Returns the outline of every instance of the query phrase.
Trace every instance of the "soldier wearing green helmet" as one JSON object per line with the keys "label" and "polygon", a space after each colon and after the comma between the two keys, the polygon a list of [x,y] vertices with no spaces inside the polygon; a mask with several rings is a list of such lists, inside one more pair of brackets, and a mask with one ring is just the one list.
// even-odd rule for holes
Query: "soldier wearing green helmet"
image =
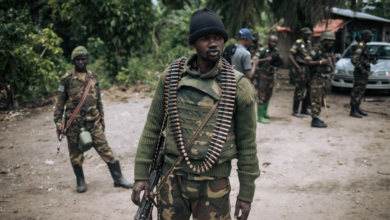
{"label": "soldier wearing green helmet", "polygon": [[[65,133],[67,137],[70,160],[77,179],[77,192],[82,193],[86,191],[86,186],[82,166],[84,160],[83,149],[79,149],[80,133],[83,128],[91,134],[93,146],[100,156],[107,164],[110,172],[114,180],[114,186],[117,187],[131,188],[133,184],[124,179],[121,172],[119,161],[115,160],[114,153],[108,145],[104,131],[105,129],[103,105],[100,93],[100,89],[97,74],[87,70],[88,58],[88,52],[86,48],[82,46],[78,46],[72,51],[71,58],[74,64],[74,69],[64,74],[61,78],[56,106],[54,106],[54,119],[57,129],[58,138],[62,132],[61,126],[62,124],[62,115],[65,109],[66,118],[70,119],[74,112],[77,112],[74,119],[73,123],[70,124]],[[89,79],[92,79],[90,89],[79,111],[76,110],[78,105],[81,100],[88,83]]]}
{"label": "soldier wearing green helmet", "polygon": [[326,84],[329,79],[331,73],[333,73],[335,69],[335,64],[334,60],[333,47],[335,39],[335,34],[331,32],[323,32],[320,38],[320,43],[314,49],[310,51],[310,55],[313,61],[308,60],[304,63],[308,66],[312,67],[314,70],[314,75],[311,82],[311,101],[312,107],[311,111],[312,121],[311,126],[314,127],[324,128],[328,126],[319,118],[321,110],[321,101],[324,94]]}

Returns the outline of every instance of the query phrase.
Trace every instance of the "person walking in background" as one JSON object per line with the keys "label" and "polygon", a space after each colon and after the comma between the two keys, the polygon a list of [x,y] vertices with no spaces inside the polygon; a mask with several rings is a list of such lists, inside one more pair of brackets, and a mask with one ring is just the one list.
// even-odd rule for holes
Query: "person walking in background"
{"label": "person walking in background", "polygon": [[[310,103],[310,70],[305,64],[305,60],[311,60],[308,51],[312,51],[312,45],[309,39],[313,31],[306,27],[301,29],[301,39],[296,40],[291,49],[290,48],[289,59],[293,65],[296,69],[294,98],[293,111],[292,115],[300,118],[304,117],[300,114],[310,115],[310,113],[307,109]],[[301,114],[299,112],[299,108],[301,101],[303,101],[302,105]],[[306,95],[304,94],[306,90]]]}
{"label": "person walking in background", "polygon": [[246,28],[244,28],[239,31],[238,36],[239,39],[236,45],[236,49],[235,53],[231,56],[231,61],[234,69],[244,74],[246,78],[251,79],[253,75],[255,70],[255,66],[252,66],[251,54],[250,53],[246,48],[251,44],[251,41],[255,39],[252,35],[250,30]]}
{"label": "person walking in background", "polygon": [[266,124],[270,123],[267,119],[273,119],[274,117],[267,114],[270,99],[272,95],[274,86],[274,77],[276,70],[276,68],[280,66],[282,61],[281,57],[280,57],[278,48],[276,46],[278,42],[278,37],[274,35],[271,35],[268,40],[268,45],[260,48],[256,55],[257,61],[260,64],[255,68],[259,68],[255,72],[259,72],[257,85],[257,89],[258,97],[257,106],[258,122]]}

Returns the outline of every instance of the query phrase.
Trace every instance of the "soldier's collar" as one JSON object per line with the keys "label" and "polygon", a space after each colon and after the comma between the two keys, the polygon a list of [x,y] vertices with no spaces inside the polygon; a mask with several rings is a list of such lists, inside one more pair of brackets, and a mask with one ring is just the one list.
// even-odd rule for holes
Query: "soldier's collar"
{"label": "soldier's collar", "polygon": [[196,63],[197,54],[192,54],[187,60],[184,67],[186,72],[190,75],[199,77],[204,79],[209,78],[213,78],[217,76],[220,72],[220,70],[222,66],[222,61],[220,60],[217,62],[216,63],[214,67],[207,73],[201,73],[199,68]]}
{"label": "soldier's collar", "polygon": [[[75,70],[75,68],[73,68],[72,71],[72,78],[74,79],[78,79],[78,76]],[[93,78],[91,70],[90,72],[88,69],[86,75],[91,78]]]}

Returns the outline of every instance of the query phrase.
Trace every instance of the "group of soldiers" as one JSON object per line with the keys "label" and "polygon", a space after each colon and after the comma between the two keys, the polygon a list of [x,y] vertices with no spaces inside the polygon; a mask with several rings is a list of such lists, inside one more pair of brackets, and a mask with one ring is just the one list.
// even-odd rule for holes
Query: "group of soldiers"
{"label": "group of soldiers", "polygon": [[[301,29],[301,38],[296,41],[290,50],[289,59],[293,66],[293,81],[295,86],[292,115],[302,119],[304,115],[311,115],[312,119],[311,126],[319,128],[326,128],[327,126],[319,117],[321,110],[321,106],[327,107],[325,103],[326,97],[326,87],[331,75],[335,70],[335,65],[336,59],[333,52],[333,46],[336,39],[334,33],[330,32],[323,32],[317,45],[313,47],[310,38],[313,32],[306,27]],[[253,59],[253,64],[257,66],[254,78],[257,85],[258,99],[257,104],[258,122],[268,124],[272,116],[268,115],[267,110],[272,93],[274,84],[274,75],[279,64],[274,66],[271,61],[277,57],[281,57],[276,46],[278,40],[276,36],[271,35],[268,40],[268,45],[259,49]],[[361,40],[357,46],[351,61],[355,67],[354,72],[354,84],[352,89],[350,106],[351,106],[350,116],[360,118],[368,115],[359,108],[367,84],[371,61],[368,54],[368,50],[366,44],[371,41],[373,34],[368,29],[361,32]],[[311,112],[307,109],[311,107]],[[301,105],[301,112],[299,110]]]}
{"label": "group of soldiers", "polygon": [[[282,62],[277,47],[278,39],[275,35],[270,36],[267,45],[259,48],[255,55],[254,65],[259,65],[258,95],[252,83],[244,75],[233,68],[221,55],[225,44],[229,37],[219,16],[210,9],[204,8],[193,13],[190,23],[189,44],[195,47],[196,53],[187,58],[183,57],[172,63],[161,75],[147,117],[137,150],[134,169],[134,183],[126,181],[122,175],[120,165],[109,146],[104,133],[105,127],[103,106],[97,74],[87,70],[88,50],[81,46],[74,50],[71,58],[74,63],[74,69],[68,72],[62,77],[58,91],[58,101],[53,112],[58,136],[62,134],[67,135],[69,154],[77,182],[77,192],[81,193],[87,191],[82,167],[83,161],[83,153],[80,133],[87,130],[93,138],[93,146],[107,164],[113,178],[115,187],[133,188],[132,200],[137,206],[141,205],[141,191],[147,201],[154,200],[155,193],[159,194],[158,211],[161,218],[166,220],[187,219],[192,215],[194,219],[231,219],[230,193],[231,189],[229,178],[232,167],[231,159],[237,158],[237,169],[240,186],[235,205],[234,218],[242,220],[248,219],[256,187],[255,180],[260,176],[259,161],[257,157],[256,130],[258,120],[263,123],[268,123],[267,119],[273,119],[267,112],[268,106],[272,93],[276,68]],[[333,33],[325,32],[320,42],[314,50],[309,40],[311,33],[310,28],[303,28],[302,38],[296,41],[291,49],[290,59],[297,71],[295,86],[293,115],[300,117],[299,106],[303,100],[301,114],[308,114],[307,107],[311,103],[312,127],[326,127],[323,121],[318,119],[325,85],[334,68],[332,48],[335,39]],[[361,96],[363,94],[369,68],[366,58],[369,32],[363,32],[363,44],[359,45],[354,57],[356,88],[352,91],[351,115],[355,117],[362,113],[359,107]],[[149,178],[151,165],[156,161],[156,149],[162,149],[163,165],[158,175],[165,179],[159,192],[149,192],[150,186]],[[63,117],[71,119],[63,130]],[[314,69],[314,75],[310,76],[309,67]],[[149,219],[147,215],[140,219]],[[258,117],[256,121],[256,105]]]}

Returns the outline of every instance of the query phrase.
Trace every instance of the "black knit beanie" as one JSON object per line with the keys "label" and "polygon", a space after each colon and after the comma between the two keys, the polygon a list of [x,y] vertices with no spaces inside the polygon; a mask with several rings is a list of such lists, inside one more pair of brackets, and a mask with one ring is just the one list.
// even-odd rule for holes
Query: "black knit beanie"
{"label": "black knit beanie", "polygon": [[213,11],[207,8],[206,8],[195,11],[192,15],[190,23],[190,31],[189,44],[191,45],[200,37],[209,34],[219,34],[223,36],[225,43],[228,39],[228,33],[224,30],[224,25],[220,17]]}

